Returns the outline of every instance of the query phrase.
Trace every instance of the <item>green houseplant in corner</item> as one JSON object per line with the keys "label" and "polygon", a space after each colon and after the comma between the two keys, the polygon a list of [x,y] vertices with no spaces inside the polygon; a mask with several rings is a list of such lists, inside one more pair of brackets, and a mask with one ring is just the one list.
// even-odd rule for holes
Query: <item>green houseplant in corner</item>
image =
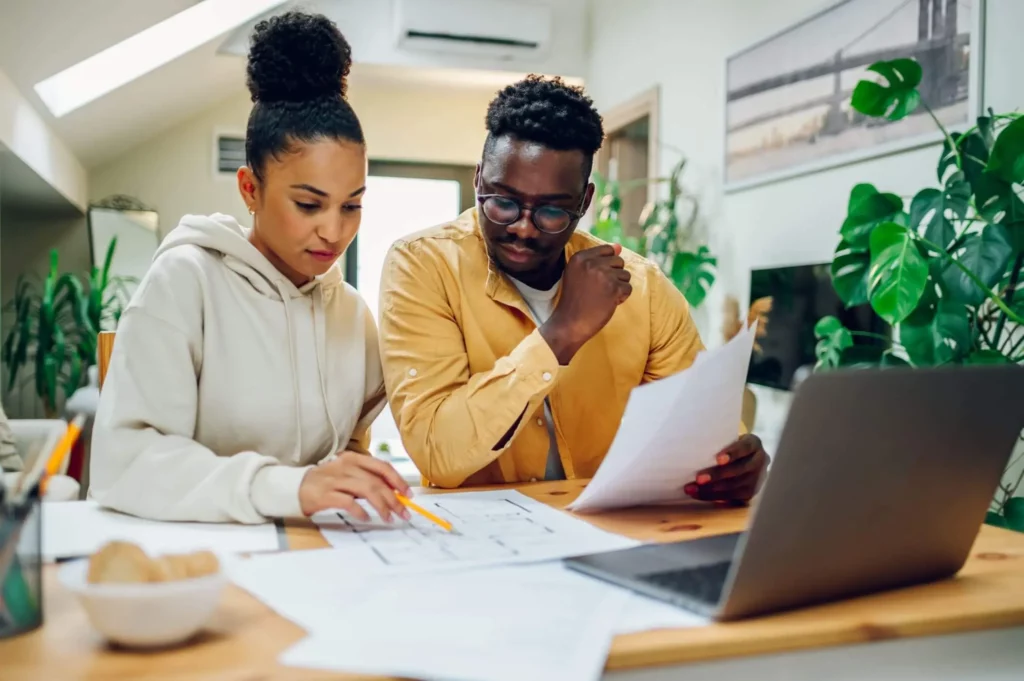
{"label": "green houseplant in corner", "polygon": [[[692,307],[700,307],[715,280],[717,261],[706,245],[697,243],[696,230],[700,216],[698,198],[683,185],[682,178],[687,161],[684,157],[674,167],[669,177],[638,180],[621,184],[597,174],[595,179],[598,210],[592,233],[606,241],[620,244],[654,261],[683,294]],[[624,189],[653,183],[668,184],[668,194],[665,198],[648,203],[639,217],[639,229],[642,237],[628,235],[620,215],[621,193]]]}
{"label": "green houseplant in corner", "polygon": [[53,418],[59,414],[61,399],[70,396],[81,384],[87,368],[96,362],[97,333],[116,323],[127,301],[126,284],[132,279],[109,275],[116,244],[115,237],[108,246],[103,267],[91,269],[86,288],[74,273],[58,273],[59,258],[56,250],[51,250],[49,270],[40,285],[31,277],[23,275],[18,278],[14,295],[6,308],[12,315],[2,349],[2,360],[7,368],[6,393],[14,389],[24,370],[31,369],[34,394],[41,400],[46,417]]}
{"label": "green houseplant in corner", "polygon": [[[917,88],[923,74],[919,64],[910,58],[876,63],[868,69],[881,77],[882,83],[864,79],[854,88],[852,108],[867,116],[901,120],[922,105],[943,134],[944,142],[937,164],[936,185],[919,190],[908,202],[896,194],[883,192],[868,183],[853,187],[831,269],[834,287],[847,307],[869,303],[877,314],[894,327],[894,337],[882,345],[857,343],[859,334],[844,328],[836,317],[825,317],[816,325],[818,367],[824,369],[855,365],[906,365],[920,367],[961,364],[1024,363],[1024,161],[1024,118],[1018,113],[987,113],[964,133],[949,133],[921,100]],[[1017,497],[1024,475],[1007,474],[985,522],[1024,531],[1024,498]],[[1010,471],[1021,465],[1011,461]]]}

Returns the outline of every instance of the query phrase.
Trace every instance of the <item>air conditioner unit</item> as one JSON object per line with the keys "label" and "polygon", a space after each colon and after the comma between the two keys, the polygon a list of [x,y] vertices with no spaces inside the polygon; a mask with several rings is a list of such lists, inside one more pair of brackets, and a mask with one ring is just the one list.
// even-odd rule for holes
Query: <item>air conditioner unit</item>
{"label": "air conditioner unit", "polygon": [[546,55],[551,40],[552,24],[552,10],[547,5],[509,0],[395,0],[395,31],[398,48],[447,55],[473,56],[502,61],[536,61]]}

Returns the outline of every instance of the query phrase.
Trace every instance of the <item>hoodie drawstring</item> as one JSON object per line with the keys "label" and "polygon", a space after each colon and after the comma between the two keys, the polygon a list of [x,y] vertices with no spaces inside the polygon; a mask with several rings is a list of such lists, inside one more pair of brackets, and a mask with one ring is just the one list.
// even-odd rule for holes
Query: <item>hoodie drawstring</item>
{"label": "hoodie drawstring", "polygon": [[326,328],[318,328],[318,319],[320,326],[325,326],[326,317],[324,307],[322,287],[318,285],[313,292],[313,322],[317,365],[321,394],[327,418],[331,426],[333,441],[329,456],[338,454],[340,436],[331,414],[325,379]]}
{"label": "hoodie drawstring", "polygon": [[277,289],[284,306],[289,356],[293,388],[295,429],[297,434],[295,448],[293,454],[293,461],[297,463],[301,461],[302,449],[301,396],[298,379],[298,370],[295,353],[293,323],[292,319],[290,297],[278,281]]}

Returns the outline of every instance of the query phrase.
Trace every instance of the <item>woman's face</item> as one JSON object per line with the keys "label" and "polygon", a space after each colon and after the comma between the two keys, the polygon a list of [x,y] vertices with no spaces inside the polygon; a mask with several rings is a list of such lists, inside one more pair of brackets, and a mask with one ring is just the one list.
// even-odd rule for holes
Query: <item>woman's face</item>
{"label": "woman's face", "polygon": [[252,242],[297,287],[328,271],[352,242],[360,226],[362,196],[365,190],[367,171],[366,146],[348,141],[320,140],[312,143],[296,143],[291,151],[265,161],[262,181],[257,179],[249,168],[243,167],[238,172],[239,187],[246,205],[254,212]]}

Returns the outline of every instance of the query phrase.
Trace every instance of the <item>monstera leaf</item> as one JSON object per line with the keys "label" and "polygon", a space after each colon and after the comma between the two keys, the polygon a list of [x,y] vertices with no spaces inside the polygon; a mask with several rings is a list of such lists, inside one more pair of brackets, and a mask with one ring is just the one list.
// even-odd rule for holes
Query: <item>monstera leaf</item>
{"label": "monstera leaf", "polygon": [[814,331],[817,341],[815,352],[818,360],[816,368],[834,368],[840,366],[843,352],[853,346],[853,339],[851,334],[835,316],[826,316],[818,321],[815,326]]}
{"label": "monstera leaf", "polygon": [[1024,117],[1015,120],[1002,130],[993,145],[986,169],[987,172],[1011,184],[1024,184]]}
{"label": "monstera leaf", "polygon": [[[1013,252],[1006,230],[998,225],[987,225],[981,232],[969,235],[953,255],[961,264],[972,272],[989,290],[1000,280]],[[975,306],[981,303],[986,297],[986,291],[979,287],[977,283],[960,268],[948,261],[941,270],[941,280],[951,299],[964,304]]]}
{"label": "monstera leaf", "polygon": [[943,190],[931,188],[921,190],[912,201],[910,209],[910,227],[932,242],[944,248],[948,247],[956,237],[956,229],[953,221],[966,217],[972,190],[961,172],[952,177]]}
{"label": "monstera leaf", "polygon": [[847,241],[842,240],[837,248],[830,269],[834,289],[845,305],[849,307],[868,303],[868,276],[870,265],[870,255],[867,248],[857,248],[850,245]]}
{"label": "monstera leaf", "polygon": [[969,310],[962,304],[944,298],[937,301],[930,317],[925,320],[913,314],[899,326],[900,340],[912,361],[917,366],[941,365],[963,357],[971,351],[972,337]]}
{"label": "monstera leaf", "polygon": [[897,59],[897,60],[878,62],[869,66],[868,70],[880,74],[886,83],[882,84],[864,79],[858,83],[852,95],[852,107],[865,115],[876,117],[885,117],[893,121],[900,120],[914,111],[920,102],[920,95],[916,88],[920,84],[922,76],[921,66],[913,59]]}
{"label": "monstera leaf", "polygon": [[870,302],[876,313],[891,324],[897,324],[907,318],[917,305],[924,292],[928,277],[928,265],[913,239],[910,229],[889,221],[878,226],[871,234],[870,250],[871,260],[868,285]]}
{"label": "monstera leaf", "polygon": [[852,189],[848,204],[848,213],[840,231],[842,237],[850,246],[867,247],[871,232],[877,226],[885,222],[896,221],[903,210],[903,201],[899,196],[889,193],[880,193],[872,184],[858,184]]}

